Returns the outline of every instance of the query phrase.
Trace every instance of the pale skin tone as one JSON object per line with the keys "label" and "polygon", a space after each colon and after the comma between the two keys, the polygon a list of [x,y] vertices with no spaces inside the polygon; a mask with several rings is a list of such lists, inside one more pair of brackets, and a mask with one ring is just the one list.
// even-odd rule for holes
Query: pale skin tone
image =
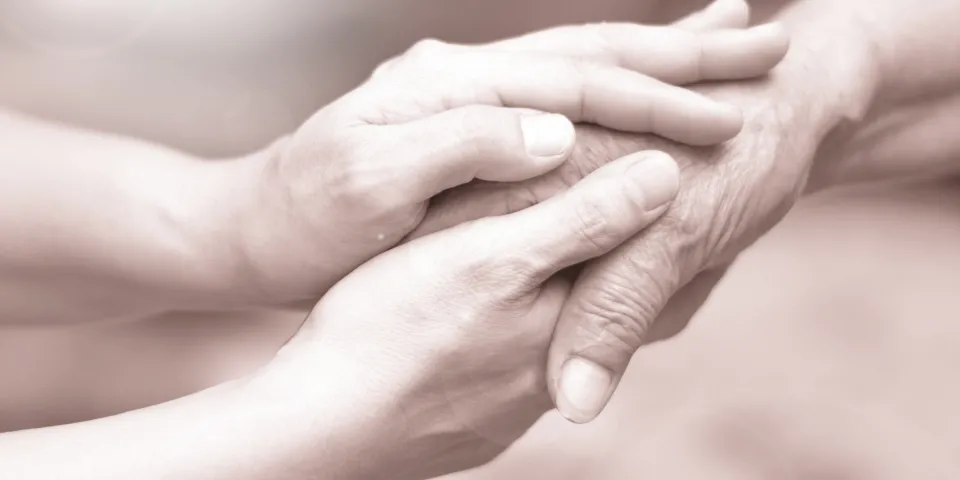
{"label": "pale skin tone", "polygon": [[[720,148],[692,149],[650,136],[631,136],[588,127],[579,131],[578,151],[558,171],[522,184],[480,189],[463,188],[435,208],[419,230],[424,233],[480,215],[496,214],[521,198],[530,205],[549,197],[608,159],[638,149],[663,149],[676,157],[683,168],[683,189],[663,220],[603,258],[585,267],[563,312],[551,348],[548,385],[560,412],[573,422],[584,423],[596,417],[609,400],[633,353],[643,344],[681,330],[739,252],[776,224],[803,193],[842,180],[889,176],[892,171],[908,172],[919,166],[912,155],[898,156],[897,148],[928,144],[923,135],[950,127],[951,102],[921,106],[914,115],[928,120],[915,126],[900,127],[902,135],[877,145],[862,139],[896,114],[909,114],[910,103],[947,96],[960,84],[960,69],[954,61],[958,35],[950,25],[960,13],[960,4],[946,0],[924,4],[922,10],[909,2],[891,0],[883,2],[798,2],[777,17],[791,32],[792,51],[767,80],[702,89],[712,97],[740,105],[745,113],[745,132]],[[930,156],[930,167],[942,166],[950,145],[948,141],[938,155]],[[908,163],[900,169],[862,159],[869,158]]]}
{"label": "pale skin tone", "polygon": [[[740,112],[669,84],[758,76],[774,65],[786,51],[781,32],[771,29],[717,31],[698,36],[686,31],[608,24],[619,58],[610,58],[606,52],[564,52],[570,46],[598,36],[594,28],[563,29],[480,48],[453,47],[426,41],[384,67],[366,84],[313,116],[297,133],[243,159],[211,162],[135,141],[67,129],[9,115],[0,116],[7,141],[0,145],[8,173],[0,181],[11,200],[0,205],[0,220],[13,233],[1,239],[0,261],[12,275],[0,276],[3,291],[0,318],[13,323],[123,319],[171,309],[220,309],[311,302],[350,270],[399,241],[423,219],[427,199],[442,190],[474,179],[514,181],[535,177],[558,166],[568,156],[573,133],[568,121],[558,117],[541,124],[560,149],[541,157],[526,152],[520,122],[538,111],[561,113],[574,122],[582,120],[630,131],[650,131],[690,144],[713,144],[730,138],[740,130]],[[531,131],[531,140],[548,149],[549,135]],[[39,296],[56,298],[58,302],[36,302]],[[554,72],[546,77],[530,72]]]}
{"label": "pale skin tone", "polygon": [[[167,308],[226,308],[300,301],[319,294],[350,270],[408,234],[422,217],[426,198],[474,178],[512,182],[536,176],[558,166],[573,149],[573,118],[636,132],[649,131],[697,145],[726,141],[740,130],[739,113],[643,73],[676,83],[745,78],[762,74],[780,60],[786,50],[782,32],[769,28],[694,34],[692,30],[613,25],[556,30],[483,47],[455,47],[429,42],[379,69],[369,83],[318,114],[291,138],[235,163],[201,163],[189,156],[128,140],[81,132],[13,115],[4,116],[13,174],[4,191],[18,195],[1,214],[19,235],[5,237],[5,260],[10,264],[5,317],[14,324],[35,324],[80,310],[80,319],[122,318]],[[614,164],[562,198],[522,214],[454,229],[405,246],[356,273],[360,277],[326,296],[301,334],[268,368],[252,376],[171,403],[93,422],[0,436],[0,471],[24,478],[94,475],[100,478],[156,477],[203,478],[374,478],[423,478],[484,463],[505,448],[548,407],[542,365],[551,330],[568,291],[564,280],[550,278],[561,269],[606,252],[659,217],[678,188],[676,163],[664,155],[640,154]],[[425,367],[450,364],[443,351],[461,358],[497,356],[507,363],[467,362],[464,373],[491,381],[494,398],[463,411],[481,426],[505,404],[515,403],[522,416],[506,415],[507,427],[492,439],[461,423],[458,389],[475,387]],[[426,323],[438,343],[411,330],[403,308],[418,304],[443,327],[450,316],[435,300],[460,293],[474,304],[463,319],[535,320],[528,336],[486,322],[444,335]],[[356,300],[399,274],[396,303],[362,320],[350,321]],[[587,51],[559,53],[610,29],[617,55]],[[378,364],[356,361],[357,350],[388,351],[393,344],[404,350]],[[39,295],[60,300],[31,311],[16,300]],[[437,392],[446,392],[456,410],[444,423],[429,409],[449,407]],[[504,242],[484,256],[457,255],[462,247],[475,254],[493,237]],[[330,344],[330,333],[318,338],[313,326],[322,323],[324,333],[341,324],[344,339]],[[471,442],[453,452],[436,429]],[[69,160],[86,152],[99,153],[95,168]],[[344,464],[359,451],[379,456],[374,462]],[[289,213],[290,200],[314,200],[304,212]],[[480,258],[483,268],[495,267],[488,278],[470,276]],[[418,288],[413,276],[424,265],[436,264],[438,272],[424,271]],[[436,288],[438,273],[462,279]],[[456,60],[462,65],[485,66],[465,78]],[[525,371],[516,385],[497,375]],[[325,241],[331,257],[309,257]],[[409,150],[409,163],[384,164]],[[342,165],[321,154],[348,153]],[[324,186],[300,182],[318,172]],[[483,283],[492,288],[487,299],[474,294]],[[49,182],[49,171],[64,171],[63,181]],[[652,44],[664,50],[645,56],[641,48]],[[523,75],[527,71],[557,71],[557,76]],[[497,332],[505,341],[476,342]],[[123,293],[115,303],[101,301],[111,293]],[[357,202],[366,202],[358,212],[342,212]],[[548,118],[538,131],[529,119]],[[397,177],[397,165],[416,173]],[[384,383],[384,372],[404,368]],[[398,335],[374,336],[395,327]],[[518,346],[529,350],[531,355],[516,356]],[[419,421],[403,420],[422,409]],[[213,217],[237,223],[201,222]],[[330,266],[318,275],[310,265]],[[246,236],[264,231],[277,238]],[[99,206],[98,216],[80,215]]]}
{"label": "pale skin tone", "polygon": [[[938,124],[934,121],[936,117],[932,116],[936,113],[928,110],[925,114],[921,113],[921,115],[929,115],[921,118],[931,118],[931,122],[922,124],[915,127],[907,127],[902,130],[908,133],[913,133],[913,136],[905,134],[903,138],[902,143],[898,142],[890,142],[881,149],[877,148],[881,151],[892,151],[887,149],[911,144],[910,140],[918,138],[917,137],[916,133],[921,133],[924,131],[930,131],[931,128],[935,128]],[[861,171],[864,172],[868,171],[870,166],[866,165]],[[949,148],[949,146],[945,146],[944,149]],[[939,125],[944,125],[941,121]],[[853,151],[853,147],[848,147]]]}

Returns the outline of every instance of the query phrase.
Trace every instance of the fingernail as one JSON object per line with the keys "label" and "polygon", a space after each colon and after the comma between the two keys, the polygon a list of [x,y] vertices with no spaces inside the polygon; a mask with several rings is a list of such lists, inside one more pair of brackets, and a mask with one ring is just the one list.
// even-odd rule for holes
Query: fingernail
{"label": "fingernail", "polygon": [[638,189],[642,194],[646,210],[655,210],[672,201],[678,192],[680,179],[679,167],[672,157],[662,152],[641,152],[642,159],[628,168],[626,173],[627,180],[632,183],[632,188]]}
{"label": "fingernail", "polygon": [[594,419],[604,408],[612,392],[613,376],[609,371],[590,361],[577,357],[572,357],[563,365],[557,391],[557,409],[568,420],[575,423],[585,423]]}
{"label": "fingernail", "polygon": [[564,154],[575,143],[575,130],[572,122],[563,115],[555,114],[536,114],[522,117],[520,123],[525,147],[528,154],[537,157],[553,157]]}

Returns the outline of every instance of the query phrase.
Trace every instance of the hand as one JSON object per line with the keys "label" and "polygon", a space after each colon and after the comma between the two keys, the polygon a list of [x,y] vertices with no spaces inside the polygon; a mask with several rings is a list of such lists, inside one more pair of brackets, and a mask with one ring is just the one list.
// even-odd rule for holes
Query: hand
{"label": "hand", "polygon": [[294,382],[296,392],[308,391],[303,382],[324,382],[330,378],[312,378],[334,359],[344,384],[363,384],[367,392],[357,404],[370,429],[362,434],[355,429],[334,442],[349,442],[364,454],[343,459],[344,472],[326,472],[328,478],[428,478],[486,463],[510,445],[550,407],[544,368],[550,338],[570,287],[559,271],[611,250],[660,216],[678,188],[679,173],[675,161],[655,151],[630,155],[598,169],[569,191],[537,206],[508,216],[483,219],[416,240],[378,256],[340,281],[319,302],[296,337],[280,352],[277,363]]}
{"label": "hand", "polygon": [[626,152],[649,149],[665,150],[677,159],[682,169],[682,191],[662,220],[602,258],[590,263],[581,273],[562,314],[553,340],[548,365],[549,386],[559,410],[570,420],[584,423],[595,417],[607,403],[631,357],[644,342],[678,331],[690,318],[737,255],[782,218],[803,191],[817,147],[830,128],[824,120],[824,99],[831,93],[814,75],[820,73],[809,64],[797,69],[795,64],[788,70],[776,69],[769,79],[701,89],[713,97],[741,106],[745,115],[745,130],[735,139],[720,147],[702,148],[684,146],[650,135],[631,135],[587,126],[578,130],[579,145],[569,161],[555,172],[517,185],[495,184],[474,185],[451,192],[438,202],[413,237],[477,216],[493,215],[544,200],[576,182],[585,173]]}
{"label": "hand", "polygon": [[572,151],[574,132],[570,121],[589,122],[624,131],[651,132],[688,144],[709,145],[729,139],[741,129],[740,112],[668,83],[747,78],[763,74],[781,59],[782,35],[768,29],[719,31],[697,34],[677,28],[606,24],[553,29],[483,46],[455,46],[427,40],[379,68],[369,82],[317,113],[291,138],[246,162],[248,177],[257,177],[255,192],[238,210],[242,242],[240,250],[256,283],[254,297],[264,297],[276,303],[315,298],[354,267],[395,245],[423,219],[430,198],[442,191],[475,179],[505,182],[532,178],[558,167]]}

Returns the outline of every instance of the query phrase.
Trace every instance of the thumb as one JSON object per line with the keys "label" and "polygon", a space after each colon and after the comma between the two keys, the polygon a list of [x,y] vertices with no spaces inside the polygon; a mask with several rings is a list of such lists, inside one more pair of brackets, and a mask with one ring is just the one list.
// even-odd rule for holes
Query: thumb
{"label": "thumb", "polygon": [[385,127],[395,138],[393,155],[381,155],[380,171],[387,172],[402,198],[424,201],[443,191],[476,179],[501,182],[519,181],[539,176],[559,166],[570,153],[575,142],[575,130],[571,121],[562,115],[545,113],[534,110],[475,105],[456,108],[423,119]]}
{"label": "thumb", "polygon": [[560,413],[573,423],[585,423],[594,419],[607,404],[636,350],[649,339],[651,327],[670,299],[682,286],[684,273],[690,261],[689,246],[680,245],[668,222],[658,224],[622,245],[615,251],[589,264],[581,273],[558,321],[548,356],[548,386]]}
{"label": "thumb", "polygon": [[478,235],[488,242],[489,251],[480,258],[509,258],[518,261],[523,267],[521,273],[530,284],[538,285],[565,268],[599,256],[613,249],[645,228],[661,216],[675,196],[679,187],[679,169],[675,161],[663,152],[647,151],[629,155],[599,168],[564,193],[522,211],[505,216],[483,219],[474,223],[476,229],[471,231],[476,235],[483,227],[496,231],[496,235]]}

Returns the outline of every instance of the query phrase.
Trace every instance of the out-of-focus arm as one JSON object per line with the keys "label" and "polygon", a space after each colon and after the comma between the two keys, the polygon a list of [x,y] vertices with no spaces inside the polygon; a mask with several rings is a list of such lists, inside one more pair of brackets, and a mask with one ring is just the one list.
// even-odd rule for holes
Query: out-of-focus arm
{"label": "out-of-focus arm", "polygon": [[223,166],[226,162],[207,161],[162,147],[128,139],[69,128],[0,111],[0,324],[62,323],[128,317],[174,308],[207,308],[240,302],[237,283],[244,277],[229,240],[233,236],[222,199],[230,198],[231,189],[243,189],[242,179]]}
{"label": "out-of-focus arm", "polygon": [[[850,108],[834,126],[819,155],[812,180],[812,189],[865,180],[954,173],[960,169],[953,164],[960,161],[960,148],[953,133],[960,122],[960,31],[955,27],[960,18],[960,2],[953,0],[934,0],[919,2],[904,0],[799,0],[780,15],[794,36],[793,47],[802,50],[799,55],[814,53],[813,62],[820,58],[831,67],[825,70],[845,84]],[[868,56],[868,63],[853,59]],[[845,65],[844,58],[849,59],[850,69]]]}

